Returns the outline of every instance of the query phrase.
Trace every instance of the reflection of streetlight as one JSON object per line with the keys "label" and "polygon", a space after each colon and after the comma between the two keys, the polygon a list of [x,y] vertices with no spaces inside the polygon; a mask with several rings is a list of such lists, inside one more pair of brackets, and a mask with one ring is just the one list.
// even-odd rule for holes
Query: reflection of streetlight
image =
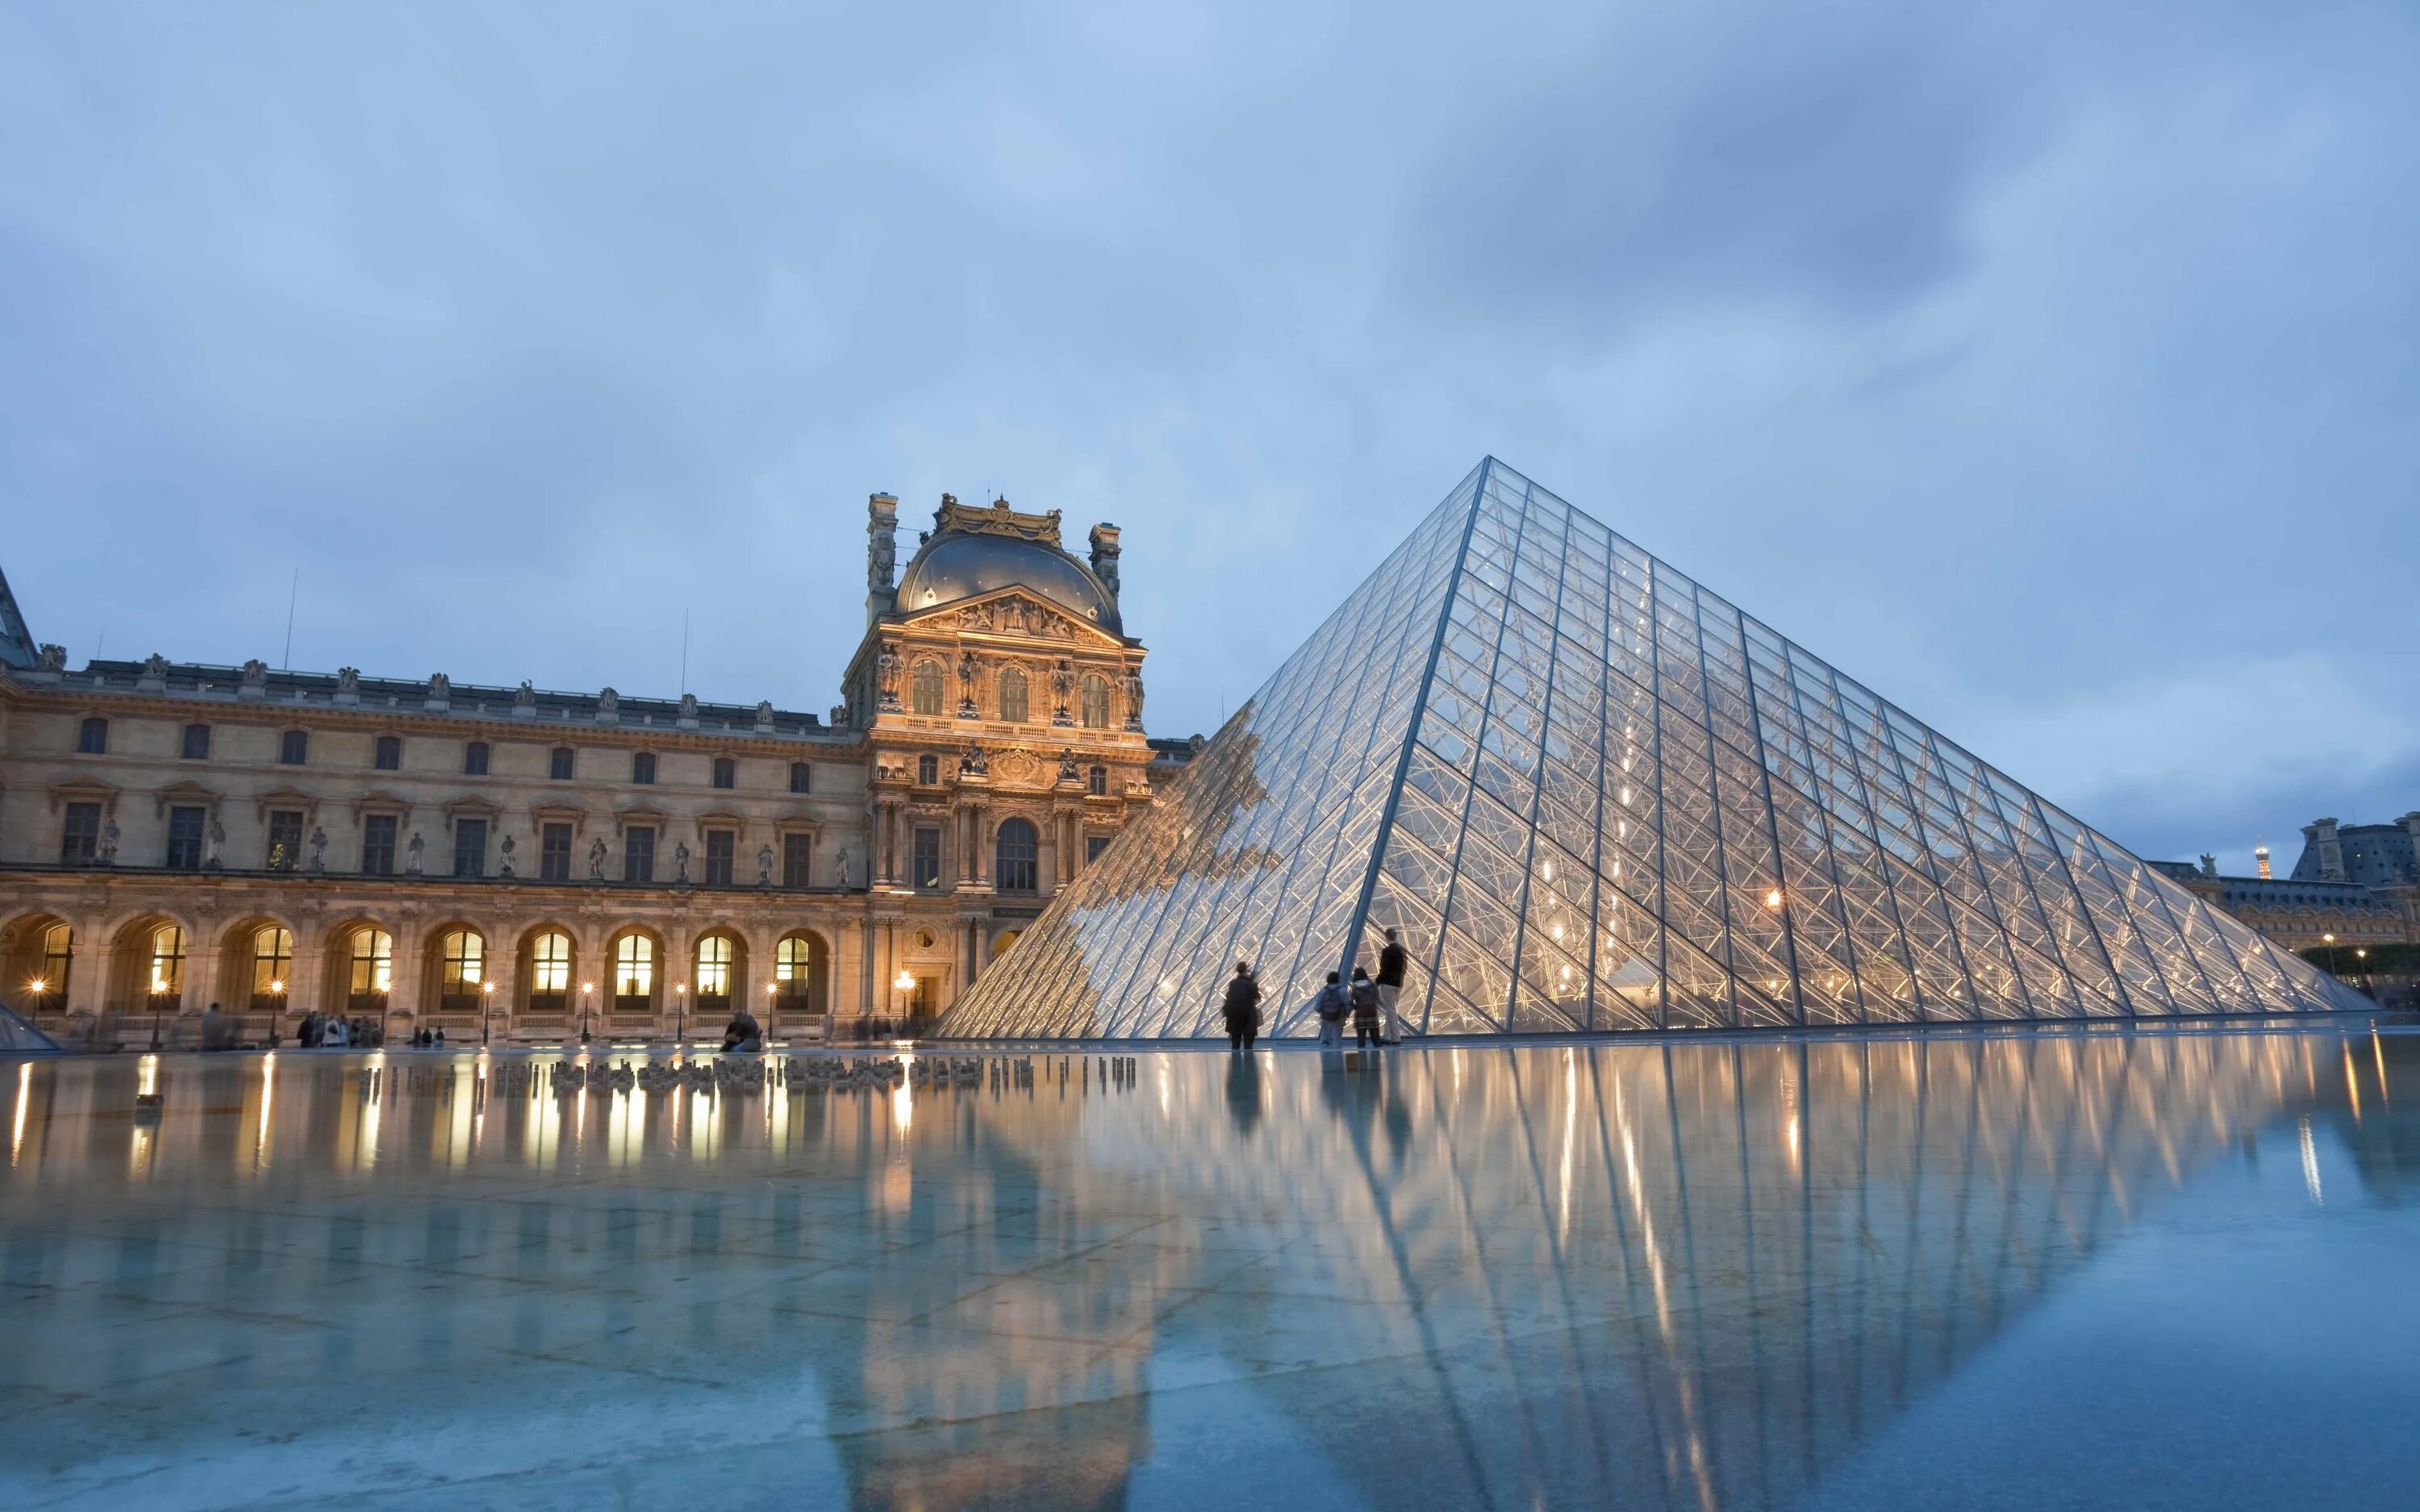
{"label": "reflection of streetlight", "polygon": [[154,1017],[150,1048],[156,1052],[162,1047],[161,1018],[167,991],[165,984],[161,979],[155,976],[152,981],[150,999]]}
{"label": "reflection of streetlight", "polygon": [[591,1038],[589,1024],[590,1010],[595,987],[594,982],[584,981],[580,985],[582,997],[582,1021],[580,1038],[582,1044],[587,1044]]}
{"label": "reflection of streetlight", "polygon": [[482,995],[482,1044],[484,1049],[490,1043],[491,1028],[492,1000],[495,984],[491,981],[484,981],[480,983]]}

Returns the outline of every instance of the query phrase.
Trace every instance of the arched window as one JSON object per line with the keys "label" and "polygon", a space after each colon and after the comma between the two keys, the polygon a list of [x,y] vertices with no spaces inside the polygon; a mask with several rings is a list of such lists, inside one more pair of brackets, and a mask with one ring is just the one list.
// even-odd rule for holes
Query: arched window
{"label": "arched window", "polygon": [[1108,769],[1101,765],[1093,765],[1087,771],[1087,791],[1094,795],[1108,795]]}
{"label": "arched window", "polygon": [[1109,689],[1108,680],[1097,674],[1086,674],[1080,684],[1080,722],[1084,728],[1106,729],[1109,722]]}
{"label": "arched window", "polygon": [[109,721],[104,717],[94,717],[83,718],[80,725],[77,749],[80,754],[106,754],[107,748]]}
{"label": "arched window", "polygon": [[698,1009],[701,1013],[720,1013],[729,1011],[732,987],[732,942],[727,936],[711,935],[698,941],[695,966],[695,979]]}
{"label": "arched window", "polygon": [[401,741],[399,737],[392,735],[383,735],[377,738],[374,749],[374,768],[380,770],[398,770],[400,765]]}
{"label": "arched window", "polygon": [[463,768],[465,775],[485,776],[489,772],[489,748],[487,742],[473,741],[468,743],[465,748]]}
{"label": "arched window", "polygon": [[1011,818],[1001,823],[997,834],[994,883],[997,891],[1030,893],[1038,890],[1038,834],[1032,824],[1021,818]]}
{"label": "arched window", "polygon": [[736,784],[736,759],[728,757],[719,757],[714,759],[712,769],[712,786],[717,789],[733,789]]}
{"label": "arched window", "polygon": [[551,931],[539,935],[532,945],[529,1008],[534,1013],[562,1014],[566,1009],[573,956],[571,939],[565,933]]}
{"label": "arched window", "polygon": [[644,1013],[652,1011],[655,965],[655,948],[653,940],[644,935],[633,933],[625,935],[615,943],[613,1010],[627,1013]]}
{"label": "arched window", "polygon": [[458,930],[446,933],[441,939],[441,966],[440,1011],[451,1013],[467,1013],[478,1010],[484,978],[484,938],[475,931]]}
{"label": "arched window", "polygon": [[912,713],[920,715],[939,715],[942,712],[943,672],[939,660],[926,659],[918,661],[912,669],[910,682],[910,708]]}
{"label": "arched window", "polygon": [[28,999],[37,1011],[56,1011],[65,1004],[70,984],[72,961],[70,926],[63,923],[50,925],[42,933],[39,963],[29,989]]}
{"label": "arched window", "polygon": [[153,931],[150,949],[149,971],[147,989],[149,995],[156,998],[174,998],[181,995],[183,966],[185,960],[185,936],[181,927],[163,924]]}
{"label": "arched window", "polygon": [[1026,674],[1019,667],[1008,666],[1000,672],[998,686],[999,719],[1009,722],[1026,722],[1029,718],[1029,691]]}
{"label": "arched window", "polygon": [[253,961],[250,1000],[252,1011],[273,1013],[283,1010],[289,989],[293,938],[289,930],[273,923],[256,928],[253,940]]}
{"label": "arched window", "polygon": [[778,1011],[785,1015],[820,1013],[828,1011],[822,989],[824,948],[819,940],[811,935],[791,935],[778,942],[775,962],[775,982]]}
{"label": "arched window", "polygon": [[354,932],[350,941],[348,1000],[348,1011],[374,1011],[391,990],[393,940],[388,933],[366,926]]}
{"label": "arched window", "polygon": [[917,782],[922,785],[936,785],[939,781],[939,758],[932,754],[919,755],[917,766]]}

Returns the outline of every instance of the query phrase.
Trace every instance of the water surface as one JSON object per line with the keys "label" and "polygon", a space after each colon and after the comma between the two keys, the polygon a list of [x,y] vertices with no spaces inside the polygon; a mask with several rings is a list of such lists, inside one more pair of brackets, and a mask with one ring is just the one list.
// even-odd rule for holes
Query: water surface
{"label": "water surface", "polygon": [[0,1180],[0,1504],[11,1507],[841,1505],[915,1507],[2412,1507],[2420,1498],[2407,1442],[2420,1405],[2420,1219],[2404,1200],[2420,1167],[2420,1037],[2328,1028],[1474,1046],[1391,1052],[1377,1069],[1346,1071],[1310,1053],[1156,1052],[1105,1081],[1101,1057],[1034,1057],[1030,1086],[552,1091],[547,1057],[318,1053],[0,1063],[9,1164]]}

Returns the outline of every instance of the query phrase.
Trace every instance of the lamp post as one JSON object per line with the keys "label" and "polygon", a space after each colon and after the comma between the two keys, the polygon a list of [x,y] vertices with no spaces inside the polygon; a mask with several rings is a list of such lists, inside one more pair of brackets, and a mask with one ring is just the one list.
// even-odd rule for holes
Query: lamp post
{"label": "lamp post", "polygon": [[163,983],[155,976],[149,996],[153,1013],[153,1022],[150,1047],[156,1053],[162,1048],[161,1022],[163,1001],[167,994]]}
{"label": "lamp post", "polygon": [[269,985],[271,999],[268,1044],[270,1049],[274,1050],[277,1046],[279,1039],[279,1022],[286,1009],[286,982],[281,979],[272,979]]}
{"label": "lamp post", "polygon": [[482,1002],[482,1048],[488,1048],[491,1041],[492,997],[495,986],[491,980],[481,983]]}
{"label": "lamp post", "polygon": [[777,1016],[777,998],[778,989],[775,983],[768,981],[765,989],[768,995],[768,1013],[763,1031],[762,1043],[768,1048],[772,1042],[774,1026]]}
{"label": "lamp post", "polygon": [[582,981],[581,988],[582,1002],[582,1019],[580,1036],[581,1044],[585,1045],[590,1042],[590,1012],[595,985],[592,981]]}
{"label": "lamp post", "polygon": [[387,1037],[387,1021],[390,1004],[390,993],[382,988],[376,993],[379,1008],[379,1029],[376,1043],[382,1048]]}
{"label": "lamp post", "polygon": [[909,1013],[909,1000],[908,995],[911,995],[916,985],[916,979],[911,971],[903,967],[894,979],[892,984],[900,998],[898,1010],[894,1016],[899,1021],[906,1022]]}
{"label": "lamp post", "polygon": [[686,1042],[686,983],[675,983],[676,1017],[675,1049],[680,1048]]}
{"label": "lamp post", "polygon": [[2332,933],[2323,933],[2322,939],[2328,952],[2328,968],[2332,974],[2337,974],[2338,956],[2336,949],[2336,936]]}
{"label": "lamp post", "polygon": [[2359,967],[2363,975],[2363,989],[2366,995],[2374,996],[2369,970],[2366,965],[2366,948],[2357,948],[2355,952]]}

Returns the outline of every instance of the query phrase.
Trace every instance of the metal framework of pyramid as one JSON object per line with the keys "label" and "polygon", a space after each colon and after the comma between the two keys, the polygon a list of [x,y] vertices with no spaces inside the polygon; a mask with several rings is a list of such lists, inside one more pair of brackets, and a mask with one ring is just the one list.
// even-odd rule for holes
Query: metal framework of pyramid
{"label": "metal framework of pyramid", "polygon": [[1238,711],[1152,813],[1126,827],[936,1027],[941,1038],[1169,1038],[1223,1034],[1218,995],[1237,960],[1256,964],[1272,1034],[1310,1032],[1308,1001],[1329,971],[1372,964],[1384,927],[1398,928],[1414,962],[1399,1007],[1410,1033],[1468,1035],[1983,1021],[2114,1019],[2364,1010],[2372,1005],[1595,520],[1491,458],[1482,462]]}

